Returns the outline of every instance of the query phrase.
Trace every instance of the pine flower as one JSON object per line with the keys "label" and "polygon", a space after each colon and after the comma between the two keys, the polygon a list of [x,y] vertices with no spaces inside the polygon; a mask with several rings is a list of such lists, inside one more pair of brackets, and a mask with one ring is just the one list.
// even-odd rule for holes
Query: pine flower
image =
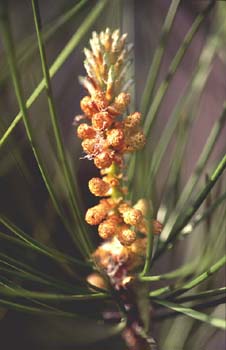
{"label": "pine flower", "polygon": [[109,150],[105,150],[98,154],[94,159],[94,163],[97,168],[101,169],[110,167],[113,161],[114,151]]}
{"label": "pine flower", "polygon": [[141,221],[143,217],[143,216],[140,210],[134,208],[130,208],[130,209],[124,211],[122,215],[123,217],[123,219],[126,224],[135,226],[139,224]]}
{"label": "pine flower", "polygon": [[109,103],[105,96],[104,92],[98,90],[94,90],[94,92],[92,94],[92,99],[93,103],[96,107],[99,110],[97,111],[102,111],[106,109],[109,104]]}
{"label": "pine flower", "polygon": [[108,111],[113,115],[121,115],[126,109],[130,101],[130,95],[129,93],[121,92],[115,99],[113,103],[108,107]]}
{"label": "pine flower", "polygon": [[112,125],[113,121],[113,119],[111,115],[107,112],[100,112],[95,114],[94,114],[92,118],[92,126],[94,130],[98,131],[102,131],[108,129]]}
{"label": "pine flower", "polygon": [[122,147],[124,139],[124,134],[122,129],[118,128],[114,128],[108,131],[107,132],[107,141],[108,145],[114,148],[118,148]]}
{"label": "pine flower", "polygon": [[106,216],[107,215],[107,211],[106,207],[102,204],[99,204],[93,207],[88,209],[86,213],[85,220],[86,220],[88,224],[93,225],[97,225],[101,223]]}
{"label": "pine flower", "polygon": [[108,191],[109,191],[110,187],[110,185],[106,182],[104,181],[100,178],[95,177],[90,180],[88,185],[91,193],[92,193],[96,196],[106,196]]}
{"label": "pine flower", "polygon": [[[139,201],[134,207],[123,198],[127,192],[127,188],[122,186],[124,163],[124,153],[134,152],[142,148],[145,143],[145,137],[141,127],[141,115],[138,111],[131,114],[122,119],[122,115],[130,103],[130,94],[124,90],[125,82],[125,76],[130,48],[126,43],[127,34],[121,36],[119,30],[113,31],[107,30],[98,34],[94,31],[90,44],[91,49],[84,49],[86,58],[84,65],[87,73],[86,77],[79,79],[90,95],[83,98],[81,102],[81,108],[91,124],[82,123],[78,128],[77,133],[82,140],[82,146],[84,151],[100,171],[102,178],[96,177],[89,180],[89,189],[95,196],[108,197],[107,199],[100,199],[99,204],[87,210],[85,219],[91,225],[98,225],[98,232],[101,238],[109,241],[109,245],[104,247],[122,247],[118,256],[111,252],[115,262],[119,259],[123,250],[125,262],[128,266],[137,266],[142,260],[140,255],[136,257],[135,248],[136,241],[140,242],[136,230],[141,235],[147,234],[147,227],[145,203]],[[96,256],[100,253],[101,266],[104,261],[108,259],[102,248],[97,248]],[[155,224],[155,231],[160,231],[162,226]]]}
{"label": "pine flower", "polygon": [[77,129],[77,136],[82,139],[91,139],[95,137],[96,136],[96,132],[95,131],[92,127],[85,123],[83,123],[79,125]]}
{"label": "pine flower", "polygon": [[97,148],[96,139],[94,138],[90,138],[92,139],[86,138],[88,139],[83,140],[82,145],[82,149],[83,147],[84,152],[90,155],[93,155],[97,153]]}
{"label": "pine flower", "polygon": [[85,113],[86,117],[91,118],[93,115],[94,114],[98,112],[98,110],[94,104],[90,96],[86,96],[81,100],[80,105],[80,106],[83,112]]}
{"label": "pine flower", "polygon": [[125,142],[123,146],[123,152],[134,152],[143,148],[146,142],[146,140],[143,131],[140,130],[133,134],[127,134],[126,139],[125,137]]}
{"label": "pine flower", "polygon": [[112,238],[115,234],[116,236],[117,230],[117,226],[114,220],[112,220],[110,218],[106,220],[105,220],[98,226],[98,230],[99,236],[103,239],[107,239]]}
{"label": "pine flower", "polygon": [[138,127],[140,125],[141,121],[141,113],[137,112],[133,113],[133,114],[126,117],[123,122],[125,128],[130,129],[134,129]]}
{"label": "pine flower", "polygon": [[130,229],[128,225],[123,225],[119,228],[118,232],[117,237],[122,245],[128,245],[128,246],[132,244],[136,239],[136,232]]}

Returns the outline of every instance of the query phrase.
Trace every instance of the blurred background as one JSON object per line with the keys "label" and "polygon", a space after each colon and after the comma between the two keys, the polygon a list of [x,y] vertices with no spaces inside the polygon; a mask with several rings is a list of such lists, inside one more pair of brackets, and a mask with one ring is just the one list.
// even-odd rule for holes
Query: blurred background
{"label": "blurred background", "polygon": [[[203,71],[212,54],[207,76],[201,72],[189,102],[183,106],[179,123],[159,168],[153,201],[156,212],[160,219],[166,205],[173,206],[193,170],[214,123],[220,115],[226,95],[226,28],[225,24],[226,8],[223,1],[216,1],[216,4],[209,13],[196,34],[172,80],[158,114],[146,151],[147,158],[160,137],[179,98],[185,93],[190,78],[202,56]],[[81,113],[79,101],[86,94],[78,81],[78,76],[85,75],[83,64],[84,57],[83,48],[87,47],[92,31],[101,31],[107,27],[120,29],[128,34],[128,42],[135,43],[129,74],[134,80],[130,89],[132,96],[132,109],[139,111],[146,80],[154,51],[158,43],[161,29],[171,2],[167,0],[116,0],[108,2],[94,23],[88,28],[76,47],[52,79],[52,83],[57,112],[69,160],[81,192],[81,207],[82,211],[96,203],[96,199],[88,192],[87,181],[97,173],[91,161],[85,159],[73,125],[74,116]],[[41,178],[25,133],[23,123],[20,121],[0,150],[0,212],[41,242],[51,246],[53,241],[55,246],[73,255],[79,255],[72,246],[71,241],[53,207]],[[101,327],[97,328],[92,324],[88,325],[66,324],[62,326],[41,318],[26,315],[13,311],[8,311],[3,308],[0,312],[0,342],[3,350],[24,349],[64,349],[65,344],[69,349],[124,349],[124,345],[119,337],[89,345],[89,335],[93,333],[97,341],[103,338]],[[103,1],[49,0],[40,2],[40,7],[49,67],[53,63],[72,36],[83,24],[95,5]],[[9,7],[10,17],[18,63],[20,68],[25,96],[27,99],[42,79],[41,63],[38,51],[31,4],[29,0],[18,1],[10,0],[1,3]],[[154,335],[163,350],[191,349],[198,350],[225,349],[225,332],[183,316],[163,320],[157,319],[154,325]],[[57,193],[58,197],[67,213],[67,196],[61,170],[54,147],[47,102],[45,94],[41,93],[29,110],[36,141]],[[201,256],[207,240],[216,241],[216,219],[212,218],[212,222],[204,221],[193,234],[180,242],[154,265],[153,274],[165,273],[174,269]],[[196,17],[208,4],[207,0],[183,1],[180,4],[170,35],[158,78],[156,90],[167,74],[169,66],[191,25]],[[2,136],[19,111],[7,65],[7,61],[1,40],[0,43],[0,135]],[[185,124],[191,114],[195,116],[189,126],[189,133],[177,177],[176,185],[171,188],[165,187],[171,165],[178,155],[176,145]],[[226,127],[222,130],[204,171],[200,184],[204,183],[215,163],[226,150]],[[209,288],[225,286],[225,268],[209,282]],[[225,174],[219,184],[210,195],[209,201],[214,200],[225,187],[226,181]],[[224,220],[221,228],[224,232],[217,244],[219,254],[226,248]],[[50,273],[58,268],[41,259],[39,267]],[[8,254],[15,254],[17,259],[23,259],[22,253],[12,252],[10,246],[3,246],[4,250]],[[211,312],[224,317],[225,307],[215,307]],[[86,331],[78,346],[75,339],[85,326]],[[225,206],[218,209],[218,217],[226,215]],[[93,241],[97,241],[95,230],[90,230]],[[57,332],[56,341],[48,345],[48,337],[53,339]],[[78,11],[72,11],[78,3],[83,3]],[[198,87],[203,86],[201,93],[196,95]],[[161,283],[156,283],[153,288],[161,287]],[[212,47],[217,42],[217,48],[214,52]],[[40,348],[40,340],[43,336],[44,340]]]}

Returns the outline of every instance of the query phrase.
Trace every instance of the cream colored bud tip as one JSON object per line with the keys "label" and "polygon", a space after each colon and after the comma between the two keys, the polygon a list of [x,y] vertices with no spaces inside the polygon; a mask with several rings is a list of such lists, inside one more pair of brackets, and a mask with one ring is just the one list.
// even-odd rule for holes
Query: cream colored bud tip
{"label": "cream colored bud tip", "polygon": [[95,287],[102,289],[106,289],[107,287],[104,279],[100,274],[96,273],[91,273],[93,274],[88,275],[86,279],[88,283],[94,286]]}

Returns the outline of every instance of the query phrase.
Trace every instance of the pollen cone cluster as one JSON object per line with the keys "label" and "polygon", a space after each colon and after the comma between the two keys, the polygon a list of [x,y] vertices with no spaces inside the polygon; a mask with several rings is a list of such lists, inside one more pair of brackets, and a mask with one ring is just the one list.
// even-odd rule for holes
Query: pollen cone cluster
{"label": "pollen cone cluster", "polygon": [[[90,49],[84,49],[86,58],[84,65],[87,73],[87,77],[81,77],[80,81],[89,94],[81,100],[81,108],[84,114],[78,118],[83,122],[77,127],[77,135],[82,141],[82,147],[88,159],[92,159],[95,165],[100,171],[100,177],[92,178],[89,182],[89,189],[95,196],[102,197],[97,205],[89,209],[86,214],[85,219],[89,225],[98,225],[98,233],[102,239],[107,240],[107,245],[111,244],[121,248],[124,253],[134,255],[145,242],[147,232],[146,209],[145,200],[140,200],[134,206],[124,199],[127,189],[122,186],[123,176],[125,168],[123,155],[140,150],[145,144],[145,137],[140,125],[141,121],[141,115],[138,111],[127,115],[127,111],[130,101],[130,94],[126,91],[128,84],[125,80],[131,46],[126,44],[126,34],[120,35],[119,30],[111,31],[107,29],[99,34],[94,31],[90,44]],[[157,223],[155,224],[157,234],[161,229]],[[98,251],[102,248],[98,248],[95,254],[99,261]],[[103,259],[99,262],[104,265]]]}

